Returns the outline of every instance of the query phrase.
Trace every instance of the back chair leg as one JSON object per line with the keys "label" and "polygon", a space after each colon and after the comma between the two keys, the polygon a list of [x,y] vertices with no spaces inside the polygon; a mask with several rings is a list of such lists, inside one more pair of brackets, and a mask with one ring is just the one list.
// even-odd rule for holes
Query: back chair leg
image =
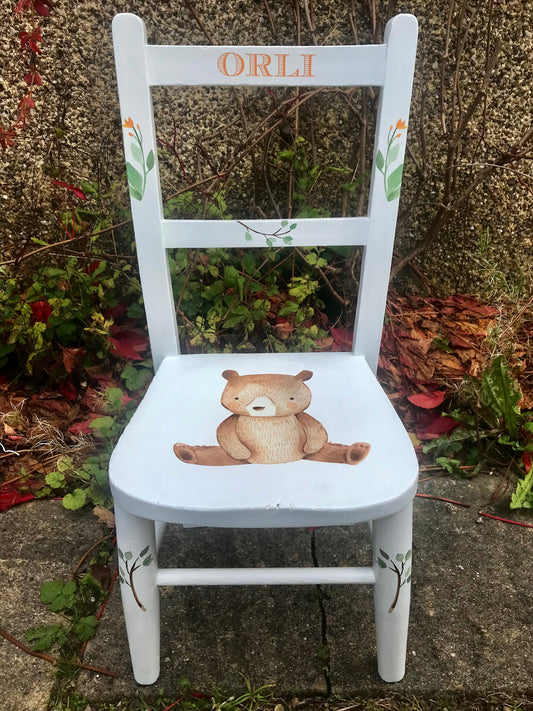
{"label": "back chair leg", "polygon": [[160,668],[160,626],[159,591],[156,584],[157,564],[157,554],[154,522],[132,515],[115,505],[115,512],[119,561],[119,572],[124,613],[134,676],[139,684],[152,684],[158,679]]}
{"label": "back chair leg", "polygon": [[399,681],[404,677],[406,656],[410,601],[412,550],[412,503],[403,510],[393,515],[380,519],[374,520],[372,529],[373,545],[373,562],[376,578],[374,594],[375,617],[377,642],[378,672],[383,680],[389,682]]}

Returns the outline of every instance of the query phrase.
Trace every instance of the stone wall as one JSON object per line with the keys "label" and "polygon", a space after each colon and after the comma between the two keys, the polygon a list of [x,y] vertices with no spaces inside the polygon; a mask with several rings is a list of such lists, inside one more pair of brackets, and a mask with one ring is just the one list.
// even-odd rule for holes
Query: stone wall
{"label": "stone wall", "polygon": [[[119,0],[108,2],[57,0],[43,26],[42,55],[37,59],[44,84],[33,92],[36,104],[30,123],[14,144],[0,155],[3,188],[0,192],[0,238],[4,254],[15,255],[25,240],[59,234],[53,211],[54,194],[49,181],[53,178],[76,184],[87,179],[118,204],[128,205],[121,149],[121,123],[116,96],[110,29],[113,14],[131,10],[145,19],[150,42],[196,44],[344,43],[380,41],[388,15],[403,11],[416,13],[421,29],[397,244],[397,260],[426,244],[401,273],[404,279],[416,278],[413,288],[426,287],[437,293],[464,291],[497,298],[504,291],[515,294],[532,286],[533,239],[532,172],[533,139],[523,140],[532,127],[533,105],[533,3],[522,0],[455,0],[395,1],[301,0],[298,13],[290,0],[230,0],[216,4],[211,0],[171,0],[165,3]],[[298,133],[307,136],[311,159],[321,166],[346,166],[365,186],[364,157],[360,146],[361,118],[365,117],[362,92],[354,92],[350,106],[344,98],[321,97],[309,110],[290,115],[281,133],[266,149],[264,143],[234,170],[235,178],[225,195],[231,214],[283,210],[286,190],[273,176],[275,157]],[[176,99],[157,89],[158,119],[162,137],[172,143],[175,129],[180,156],[193,156],[181,167],[168,150],[162,152],[167,194],[183,186],[181,168],[197,180],[209,168],[223,167],[239,147],[238,131],[257,124],[262,111],[272,111],[272,101],[263,95],[208,92],[183,94]],[[0,87],[0,125],[9,126],[26,86],[21,80],[25,70],[18,60],[18,26],[11,16],[14,0],[0,0],[2,16]],[[337,214],[362,207],[357,193],[347,196],[341,191],[338,176],[330,172],[331,190],[323,174],[312,195],[317,205]],[[199,142],[210,150],[207,157],[198,150]],[[222,126],[225,131],[217,149],[216,138]],[[177,107],[183,116],[175,122]],[[367,95],[370,108],[376,102]]]}

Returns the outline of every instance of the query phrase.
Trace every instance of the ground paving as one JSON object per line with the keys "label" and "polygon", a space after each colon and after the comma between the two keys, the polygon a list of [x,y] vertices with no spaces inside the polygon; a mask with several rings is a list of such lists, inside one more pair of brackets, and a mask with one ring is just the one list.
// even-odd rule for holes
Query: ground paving
{"label": "ground paving", "polygon": [[[488,506],[500,479],[486,476],[470,480],[437,479],[421,485],[420,491],[469,503],[469,508],[418,497],[415,504],[413,599],[406,677],[397,685],[383,684],[376,673],[371,589],[366,586],[173,588],[162,588],[162,674],[154,687],[139,687],[132,678],[118,590],[113,590],[96,636],[87,647],[85,662],[116,671],[118,680],[83,671],[76,680],[74,690],[92,700],[148,698],[162,689],[171,697],[184,677],[198,690],[237,692],[243,689],[242,673],[258,685],[275,683],[279,693],[383,696],[395,692],[426,697],[458,695],[488,696],[498,690],[520,698],[533,692],[533,638],[531,634],[533,531],[478,516],[480,508],[511,518],[507,496]],[[19,506],[1,515],[1,626],[20,638],[27,627],[52,621],[48,608],[39,602],[39,587],[45,580],[69,576],[83,554],[104,532],[90,511],[75,513],[62,510],[60,502],[42,502]],[[370,563],[369,535],[366,526],[317,530],[246,531],[169,528],[161,548],[162,566],[245,566],[254,564],[253,551],[260,550],[260,565],[362,565]],[[5,711],[45,711],[54,682],[54,668],[0,640],[0,681]]]}

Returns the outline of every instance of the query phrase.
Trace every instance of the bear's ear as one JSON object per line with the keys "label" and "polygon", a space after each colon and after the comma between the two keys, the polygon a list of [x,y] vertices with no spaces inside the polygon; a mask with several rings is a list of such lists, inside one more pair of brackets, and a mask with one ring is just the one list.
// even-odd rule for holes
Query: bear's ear
{"label": "bear's ear", "polygon": [[222,372],[222,377],[229,381],[234,378],[240,377],[237,371],[233,370],[226,370]]}
{"label": "bear's ear", "polygon": [[309,380],[312,376],[314,372],[307,370],[303,370],[294,377],[297,379],[303,381]]}

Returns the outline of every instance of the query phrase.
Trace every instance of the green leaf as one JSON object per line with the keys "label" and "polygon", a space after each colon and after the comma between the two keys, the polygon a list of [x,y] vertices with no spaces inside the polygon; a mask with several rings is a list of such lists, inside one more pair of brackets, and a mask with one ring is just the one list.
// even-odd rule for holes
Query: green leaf
{"label": "green leaf", "polygon": [[397,554],[396,557],[396,561],[402,563],[404,559],[404,555],[402,554]]}
{"label": "green leaf", "polygon": [[269,248],[274,246],[274,239],[272,238],[266,238],[266,242]]}
{"label": "green leaf", "polygon": [[387,568],[387,564],[380,558],[378,557],[377,561],[380,568],[385,569]]}
{"label": "green leaf", "polygon": [[389,560],[390,558],[390,556],[384,551],[380,548],[379,551],[382,556],[385,560]]}
{"label": "green leaf", "polygon": [[493,360],[491,367],[482,374],[482,399],[484,403],[497,418],[504,421],[507,431],[515,440],[518,436],[518,427],[520,416],[520,412],[517,405],[521,397],[521,393],[516,383],[510,375],[508,367],[502,354]]}
{"label": "green leaf", "polygon": [[283,238],[283,242],[286,244],[292,244],[293,239],[292,236],[286,236],[284,237]]}
{"label": "green leaf", "polygon": [[67,631],[61,624],[57,623],[56,624],[28,629],[24,634],[25,639],[32,644],[33,651],[45,651],[51,648],[54,644],[63,645],[67,639]]}
{"label": "green leaf", "polygon": [[245,234],[245,240],[248,241],[252,241],[252,235],[247,231]]}
{"label": "green leaf", "polygon": [[141,558],[145,556],[149,549],[149,545],[148,545],[141,551],[139,555]]}
{"label": "green leaf", "polygon": [[378,152],[376,156],[376,166],[379,171],[382,172],[385,164],[385,161],[382,153],[379,149]]}
{"label": "green leaf", "polygon": [[153,150],[150,150],[147,156],[146,161],[146,166],[148,171],[152,170],[154,166],[155,162],[155,158]]}
{"label": "green leaf", "polygon": [[398,189],[401,185],[403,169],[403,162],[388,176],[387,181],[387,194],[391,193]]}
{"label": "green leaf", "polygon": [[399,187],[394,190],[386,193],[386,195],[387,201],[391,202],[399,198],[401,193],[401,188]]}
{"label": "green leaf", "polygon": [[131,187],[131,184],[130,187],[130,193],[132,197],[139,201],[142,201],[143,197],[143,193]]}
{"label": "green leaf", "polygon": [[57,462],[57,468],[59,472],[63,472],[71,470],[73,466],[73,461],[71,457],[66,456],[62,456]]}
{"label": "green leaf", "polygon": [[56,597],[62,593],[64,582],[55,580],[43,584],[41,587],[40,599],[42,603],[48,604],[52,602]]}
{"label": "green leaf", "polygon": [[151,555],[149,555],[143,562],[143,566],[149,566],[153,559]]}
{"label": "green leaf", "polygon": [[518,481],[516,489],[511,498],[510,508],[514,509],[521,508],[533,508],[533,465],[532,465],[524,478]]}
{"label": "green leaf", "polygon": [[399,153],[400,147],[399,143],[394,143],[391,147],[388,153],[387,158],[388,165],[392,164],[397,158]]}
{"label": "green leaf", "polygon": [[288,224],[288,220],[282,220],[281,223],[281,227],[286,227]]}
{"label": "green leaf", "polygon": [[71,510],[76,510],[82,508],[86,504],[87,500],[87,496],[86,491],[78,488],[71,493],[67,494],[63,498],[62,502],[64,508]]}
{"label": "green leaf", "polygon": [[95,616],[92,615],[80,618],[77,623],[73,627],[73,629],[81,641],[86,641],[94,636],[96,629],[98,625],[98,620]]}
{"label": "green leaf", "polygon": [[297,223],[294,223],[289,226],[289,230],[293,230],[297,228]]}
{"label": "green leaf", "polygon": [[89,428],[93,431],[104,437],[110,435],[111,430],[115,423],[115,419],[110,416],[104,416],[93,419],[89,424]]}
{"label": "green leaf", "polygon": [[132,552],[128,551],[124,553],[124,554],[126,561],[132,560],[133,556]]}
{"label": "green leaf", "polygon": [[137,142],[133,141],[130,144],[130,149],[133,157],[138,163],[142,165],[143,163],[143,156],[142,151]]}
{"label": "green leaf", "polygon": [[139,172],[131,163],[127,162],[126,165],[127,172],[128,182],[130,186],[131,190],[137,192],[142,198],[143,184],[143,178]]}
{"label": "green leaf", "polygon": [[405,556],[405,560],[407,561],[411,559],[412,555],[412,551],[413,550],[409,549]]}
{"label": "green leaf", "polygon": [[65,487],[66,481],[64,476],[61,472],[54,471],[45,476],[45,480],[48,485],[54,489],[60,489]]}

